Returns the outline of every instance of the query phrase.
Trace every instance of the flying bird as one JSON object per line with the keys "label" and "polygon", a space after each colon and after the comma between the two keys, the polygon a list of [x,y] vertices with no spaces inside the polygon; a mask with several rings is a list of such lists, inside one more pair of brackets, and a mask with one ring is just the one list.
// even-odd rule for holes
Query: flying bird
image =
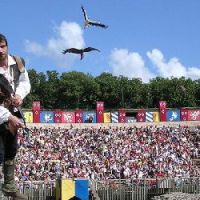
{"label": "flying bird", "polygon": [[82,11],[84,15],[84,21],[85,19],[84,24],[84,26],[85,28],[91,26],[89,25],[93,26],[96,26],[104,28],[108,28],[108,26],[99,22],[90,20],[87,15],[86,11],[82,5],[81,7]]}
{"label": "flying bird", "polygon": [[69,53],[80,54],[81,58],[80,59],[82,60],[84,56],[84,54],[85,52],[96,51],[100,52],[101,51],[97,49],[92,47],[86,47],[88,48],[79,49],[75,48],[71,48],[63,50],[62,54],[63,53],[64,54]]}

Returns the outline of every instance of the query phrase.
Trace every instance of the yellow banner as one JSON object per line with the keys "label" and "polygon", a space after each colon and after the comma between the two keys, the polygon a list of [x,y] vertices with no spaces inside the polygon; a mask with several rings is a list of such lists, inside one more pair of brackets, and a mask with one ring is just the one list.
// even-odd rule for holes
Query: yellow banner
{"label": "yellow banner", "polygon": [[23,114],[24,114],[26,124],[27,123],[33,123],[33,113],[31,112],[24,112]]}
{"label": "yellow banner", "polygon": [[61,180],[61,199],[64,200],[68,200],[74,197],[75,195],[75,181],[73,180]]}
{"label": "yellow banner", "polygon": [[104,115],[104,123],[111,123],[111,116],[110,112],[105,112]]}
{"label": "yellow banner", "polygon": [[152,112],[153,116],[153,121],[156,122],[160,122],[160,119],[159,112]]}

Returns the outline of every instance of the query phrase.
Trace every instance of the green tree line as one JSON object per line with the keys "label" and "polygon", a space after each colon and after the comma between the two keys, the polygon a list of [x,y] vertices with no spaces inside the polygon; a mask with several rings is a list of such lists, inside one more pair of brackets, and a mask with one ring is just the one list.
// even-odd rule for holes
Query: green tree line
{"label": "green tree line", "polygon": [[177,78],[173,77],[169,78],[157,77],[151,80],[147,83],[143,83],[141,79],[135,78],[130,79],[124,76],[115,76],[110,73],[103,73],[95,77],[91,75],[80,72],[74,71],[61,73],[61,74],[56,71],[38,72],[33,69],[28,70],[32,87],[31,92],[26,98],[24,102],[24,108],[31,109],[33,100],[34,101],[40,100],[42,109],[66,109],[70,110],[77,109],[86,109],[90,110],[96,108],[96,101],[103,101],[106,109],[115,109],[124,108],[128,109],[145,108],[159,108],[159,101],[163,100],[167,101],[167,107],[173,108],[188,107],[200,107],[200,79],[194,80],[185,77]]}

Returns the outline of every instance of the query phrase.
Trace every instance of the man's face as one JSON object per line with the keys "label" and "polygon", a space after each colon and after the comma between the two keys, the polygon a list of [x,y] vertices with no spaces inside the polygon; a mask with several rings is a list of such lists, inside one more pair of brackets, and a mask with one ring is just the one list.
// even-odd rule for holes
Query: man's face
{"label": "man's face", "polygon": [[7,58],[8,52],[8,48],[5,41],[0,41],[0,60],[3,60]]}

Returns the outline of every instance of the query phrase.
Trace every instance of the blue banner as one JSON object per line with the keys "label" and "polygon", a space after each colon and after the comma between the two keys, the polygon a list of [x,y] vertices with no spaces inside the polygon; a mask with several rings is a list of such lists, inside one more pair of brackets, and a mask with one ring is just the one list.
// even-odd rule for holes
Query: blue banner
{"label": "blue banner", "polygon": [[167,121],[180,121],[180,110],[178,109],[174,109],[176,110],[168,110],[167,113]]}
{"label": "blue banner", "polygon": [[54,112],[52,111],[41,111],[40,114],[40,122],[43,123],[54,123]]}

